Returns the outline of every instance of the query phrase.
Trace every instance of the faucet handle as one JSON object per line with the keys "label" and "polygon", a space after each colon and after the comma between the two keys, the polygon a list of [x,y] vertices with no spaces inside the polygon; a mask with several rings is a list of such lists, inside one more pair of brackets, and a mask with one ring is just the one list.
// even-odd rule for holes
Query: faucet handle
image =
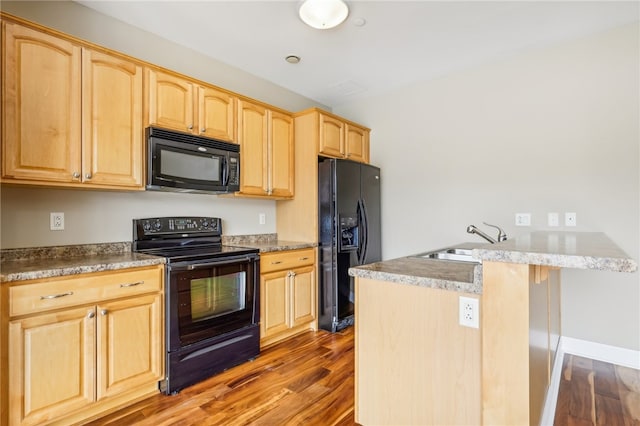
{"label": "faucet handle", "polygon": [[495,228],[498,230],[498,236],[497,240],[500,242],[501,241],[505,241],[507,238],[507,236],[503,229],[496,225],[488,224],[490,223],[483,222],[484,225]]}

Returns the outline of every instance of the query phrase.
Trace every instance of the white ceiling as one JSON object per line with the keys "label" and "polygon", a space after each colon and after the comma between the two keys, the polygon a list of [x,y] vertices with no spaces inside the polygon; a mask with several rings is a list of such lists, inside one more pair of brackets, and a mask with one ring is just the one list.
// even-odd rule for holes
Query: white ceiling
{"label": "white ceiling", "polygon": [[[297,15],[298,1],[237,1],[78,1],[86,6],[246,71],[331,107],[357,99],[386,92],[416,82],[433,78],[525,49],[543,46],[560,40],[574,38],[639,20],[640,2],[591,1],[587,2],[569,1],[501,1],[347,1],[351,13],[342,25],[330,30],[316,30],[304,25]],[[301,56],[301,62],[293,66],[283,59],[289,55]],[[367,22],[362,27],[355,24],[360,18]]]}

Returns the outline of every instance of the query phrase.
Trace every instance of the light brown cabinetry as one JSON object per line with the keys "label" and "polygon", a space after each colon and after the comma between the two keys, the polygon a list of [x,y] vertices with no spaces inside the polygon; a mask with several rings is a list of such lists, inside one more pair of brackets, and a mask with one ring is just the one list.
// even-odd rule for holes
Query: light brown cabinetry
{"label": "light brown cabinetry", "polygon": [[305,117],[306,120],[311,120],[317,122],[312,126],[317,129],[311,134],[307,136],[309,140],[314,140],[317,146],[317,151],[318,155],[336,158],[342,158],[365,163],[369,163],[369,129],[351,122],[342,118],[315,108],[296,114],[296,117]]}
{"label": "light brown cabinetry", "polygon": [[146,124],[194,134],[231,142],[235,142],[235,108],[236,100],[235,96],[213,87],[202,85],[195,81],[176,75],[151,68],[146,68],[146,97],[147,103],[145,117]]}
{"label": "light brown cabinetry", "polygon": [[294,193],[294,124],[293,119],[290,115],[270,109],[260,104],[241,99],[238,103],[238,140],[240,144],[241,174],[241,187],[238,195],[254,196],[274,198],[292,198]]}
{"label": "light brown cabinetry", "polygon": [[261,255],[261,322],[261,346],[269,345],[292,335],[309,329],[316,330],[316,294],[317,290],[316,283],[315,249],[303,249],[274,253],[268,253]]}
{"label": "light brown cabinetry", "polygon": [[3,21],[3,86],[2,91],[3,121],[2,144],[3,150],[2,181],[27,184],[132,189],[142,189],[142,66],[126,58],[81,46],[70,40],[11,22]]}
{"label": "light brown cabinetry", "polygon": [[18,283],[9,286],[4,308],[9,312],[8,323],[3,319],[2,327],[8,327],[8,355],[1,368],[9,372],[8,385],[8,419],[1,419],[11,425],[48,424],[54,422],[73,423],[94,417],[105,411],[130,404],[136,400],[158,392],[158,382],[163,376],[164,362],[162,283],[162,265],[113,272]]}

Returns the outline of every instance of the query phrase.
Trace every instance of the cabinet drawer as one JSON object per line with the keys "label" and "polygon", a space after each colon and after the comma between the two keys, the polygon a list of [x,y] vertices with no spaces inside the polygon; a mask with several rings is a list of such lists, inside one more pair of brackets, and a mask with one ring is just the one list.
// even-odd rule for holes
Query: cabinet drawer
{"label": "cabinet drawer", "polygon": [[89,303],[95,303],[111,299],[155,291],[160,291],[162,287],[162,267],[141,269],[131,269],[126,271],[94,274],[84,274],[47,281],[13,286],[9,288],[9,313],[10,317]]}
{"label": "cabinet drawer", "polygon": [[260,264],[260,272],[265,273],[275,271],[293,269],[303,266],[312,265],[315,263],[315,250],[311,248],[309,249],[294,250],[272,253],[262,254]]}

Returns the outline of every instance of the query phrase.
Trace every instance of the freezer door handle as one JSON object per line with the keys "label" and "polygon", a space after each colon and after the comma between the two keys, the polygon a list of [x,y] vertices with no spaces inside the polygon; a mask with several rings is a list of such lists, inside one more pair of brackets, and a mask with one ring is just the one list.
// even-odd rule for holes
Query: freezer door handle
{"label": "freezer door handle", "polygon": [[357,257],[358,255],[358,262],[361,266],[363,264],[366,258],[368,245],[368,220],[367,216],[366,207],[364,200],[360,199],[358,202],[359,239],[358,250]]}

